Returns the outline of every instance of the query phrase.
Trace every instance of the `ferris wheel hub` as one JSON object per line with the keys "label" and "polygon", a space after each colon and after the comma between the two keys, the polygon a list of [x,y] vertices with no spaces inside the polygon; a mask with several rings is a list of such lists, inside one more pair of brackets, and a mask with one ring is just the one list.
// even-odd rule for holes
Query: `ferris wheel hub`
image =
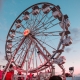
{"label": "ferris wheel hub", "polygon": [[24,29],[23,35],[25,36],[29,35],[30,31],[31,30],[27,29],[25,31]]}

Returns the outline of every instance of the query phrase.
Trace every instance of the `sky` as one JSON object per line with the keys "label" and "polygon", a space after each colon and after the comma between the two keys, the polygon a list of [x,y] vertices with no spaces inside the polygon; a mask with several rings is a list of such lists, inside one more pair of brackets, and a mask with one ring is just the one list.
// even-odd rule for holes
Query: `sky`
{"label": "sky", "polygon": [[[5,65],[6,63],[5,58],[4,60],[5,52],[5,48],[6,38],[9,30],[11,26],[14,21],[22,11],[23,11],[27,8],[34,4],[42,2],[47,2],[51,3],[55,5],[59,5],[61,8],[61,10],[63,14],[67,14],[69,18],[70,22],[71,25],[70,25],[69,29],[71,33],[71,36],[73,41],[72,45],[66,48],[65,47],[65,52],[61,55],[64,55],[66,58],[66,64],[65,62],[64,66],[66,70],[66,72],[69,72],[68,68],[73,66],[74,68],[74,74],[78,75],[79,73],[80,75],[80,48],[79,50],[80,46],[79,48],[80,44],[80,0],[2,0],[4,1],[0,0],[0,63],[1,65]],[[60,72],[60,71],[57,66],[56,72]]]}

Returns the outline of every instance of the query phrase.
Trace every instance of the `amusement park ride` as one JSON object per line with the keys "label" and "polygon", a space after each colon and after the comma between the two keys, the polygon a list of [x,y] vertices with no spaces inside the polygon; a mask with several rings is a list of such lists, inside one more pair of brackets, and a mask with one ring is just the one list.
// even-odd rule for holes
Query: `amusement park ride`
{"label": "amusement park ride", "polygon": [[62,76],[63,80],[66,80],[65,74],[65,70],[63,66],[63,63],[64,65],[66,59],[64,58],[66,57],[60,55],[64,52],[64,48],[72,44],[72,40],[70,36],[69,37],[70,31],[69,32],[68,28],[70,25],[69,18],[68,20],[68,15],[63,15],[60,9],[60,7],[58,4],[57,6],[53,4],[45,2],[41,2],[43,3],[38,3],[31,6],[22,12],[16,19],[13,23],[8,33],[6,41],[5,49],[6,55],[6,59],[8,62],[4,70],[3,77],[3,79],[1,80],[4,80],[6,75],[9,70],[11,64],[13,64],[13,69],[17,71],[17,72],[19,71],[26,74],[30,73],[38,75],[39,80],[40,80],[39,75],[39,73],[44,72],[48,70],[49,70],[50,74],[48,78],[45,80],[48,80],[50,76],[54,75],[53,72],[54,68],[54,64],[56,64],[62,69],[62,73],[63,71],[61,78]]}

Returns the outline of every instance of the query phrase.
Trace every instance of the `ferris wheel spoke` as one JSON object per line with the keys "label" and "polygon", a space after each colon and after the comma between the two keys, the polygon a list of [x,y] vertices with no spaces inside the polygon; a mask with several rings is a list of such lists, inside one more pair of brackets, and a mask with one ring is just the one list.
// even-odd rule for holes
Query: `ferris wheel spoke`
{"label": "ferris wheel spoke", "polygon": [[[20,38],[19,40],[17,37],[17,42],[13,44],[12,48],[13,47],[15,47],[16,45],[20,45],[19,44],[22,39]],[[16,41],[16,40],[15,39],[15,41]]]}
{"label": "ferris wheel spoke", "polygon": [[45,44],[55,50],[57,50],[46,43],[42,41],[43,40],[36,39],[40,41],[38,42],[41,42]]}
{"label": "ferris wheel spoke", "polygon": [[[36,19],[33,19],[33,20],[35,23],[33,26],[35,27],[32,29],[36,29],[37,28],[41,22],[40,14],[37,15],[33,17]],[[41,8],[40,11],[39,13],[41,13]],[[38,25],[37,23],[38,23],[39,23]],[[37,25],[36,27],[36,23]],[[44,16],[43,15],[43,17],[44,17]],[[35,18],[35,17],[36,17],[37,18]]]}
{"label": "ferris wheel spoke", "polygon": [[[16,63],[17,59],[19,64],[22,57],[23,49],[20,54],[16,54],[18,55],[15,60],[14,63],[15,61]],[[18,59],[19,59],[19,60],[18,61]]]}
{"label": "ferris wheel spoke", "polygon": [[[39,28],[43,28],[43,26],[44,26],[51,23],[52,25],[51,21],[52,22],[56,19],[54,19],[49,22],[49,20],[52,18],[50,17],[46,22],[42,21],[44,22],[40,22],[42,23],[37,25],[38,28],[35,28],[35,31],[41,29]],[[39,26],[41,27],[38,27]]]}
{"label": "ferris wheel spoke", "polygon": [[48,20],[44,22],[44,21],[42,22],[46,23],[44,25],[49,23],[53,24],[51,22],[57,19],[54,19],[49,22],[48,21],[53,17],[51,16],[52,17],[47,17],[47,15],[44,16],[48,19]]}
{"label": "ferris wheel spoke", "polygon": [[33,23],[32,26],[33,28],[35,26],[37,19],[38,15],[34,16],[32,15],[31,17],[33,18],[31,18]]}
{"label": "ferris wheel spoke", "polygon": [[14,42],[15,42],[22,39],[24,37],[22,36],[19,36],[9,39],[10,40]]}
{"label": "ferris wheel spoke", "polygon": [[[38,32],[38,34],[42,32],[43,31],[47,30],[54,27],[55,26],[59,24],[60,23],[57,23],[51,26],[50,22],[47,26],[43,27],[42,26],[38,29],[37,30],[41,31],[39,29],[42,27],[43,28],[41,32]],[[49,26],[49,27],[48,28],[48,26]]]}
{"label": "ferris wheel spoke", "polygon": [[32,42],[32,40],[29,44],[28,49],[27,49],[23,60],[21,64],[21,67],[23,67],[25,60],[27,55]]}
{"label": "ferris wheel spoke", "polygon": [[45,47],[43,47],[43,45],[37,40],[39,39],[34,38],[38,43],[46,52],[50,57],[52,55],[47,51]]}
{"label": "ferris wheel spoke", "polygon": [[26,28],[26,26],[25,28],[23,24],[22,26],[24,29],[25,31]]}
{"label": "ferris wheel spoke", "polygon": [[[43,26],[48,25],[50,25],[52,21],[56,20],[55,19],[49,22],[44,23],[44,22],[38,26],[40,26],[40,27],[36,29],[35,30],[35,31],[41,29],[39,28],[43,28]],[[45,27],[44,27],[45,29],[47,28]]]}
{"label": "ferris wheel spoke", "polygon": [[23,34],[23,32],[17,31],[14,33],[19,34]]}
{"label": "ferris wheel spoke", "polygon": [[41,63],[42,65],[43,63],[41,59],[39,53],[38,55],[39,59]]}
{"label": "ferris wheel spoke", "polygon": [[44,19],[46,15],[44,15],[37,24],[37,25],[34,26],[38,26],[39,23],[40,25],[40,22]]}
{"label": "ferris wheel spoke", "polygon": [[51,32],[38,32],[40,33],[35,35],[37,36],[59,36],[59,33],[62,31],[55,31]]}

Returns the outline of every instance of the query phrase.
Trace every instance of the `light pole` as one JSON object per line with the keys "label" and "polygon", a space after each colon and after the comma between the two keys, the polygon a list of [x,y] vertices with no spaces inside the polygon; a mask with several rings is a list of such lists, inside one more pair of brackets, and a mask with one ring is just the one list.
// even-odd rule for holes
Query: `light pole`
{"label": "light pole", "polygon": [[72,80],[73,80],[73,77],[74,67],[69,67],[69,71],[72,77]]}

